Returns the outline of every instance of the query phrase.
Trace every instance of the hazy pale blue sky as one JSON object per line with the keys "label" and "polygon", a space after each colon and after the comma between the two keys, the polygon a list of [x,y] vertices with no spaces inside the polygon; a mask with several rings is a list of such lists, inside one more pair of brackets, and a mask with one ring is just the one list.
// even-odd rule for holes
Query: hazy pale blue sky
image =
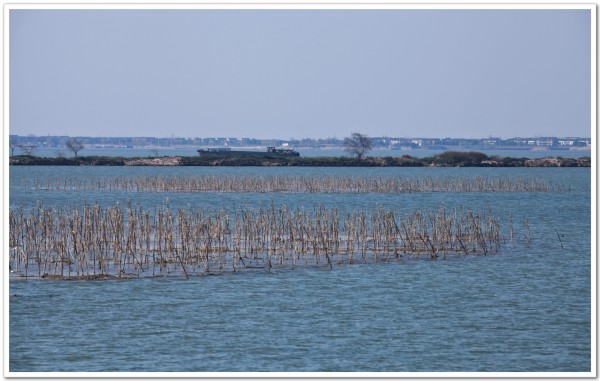
{"label": "hazy pale blue sky", "polygon": [[590,136],[591,10],[14,10],[10,10],[10,133],[22,135],[228,137],[297,138],[345,137],[356,130],[374,136],[411,137],[441,137]]}

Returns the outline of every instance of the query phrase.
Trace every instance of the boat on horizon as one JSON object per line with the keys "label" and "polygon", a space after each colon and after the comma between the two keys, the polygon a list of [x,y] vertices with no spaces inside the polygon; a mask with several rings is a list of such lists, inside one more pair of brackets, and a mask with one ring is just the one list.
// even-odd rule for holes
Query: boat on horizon
{"label": "boat on horizon", "polygon": [[299,153],[293,149],[285,148],[267,147],[267,151],[255,151],[233,150],[228,147],[223,147],[221,148],[210,148],[197,150],[199,156],[206,157],[241,157],[264,158],[293,157],[300,157]]}

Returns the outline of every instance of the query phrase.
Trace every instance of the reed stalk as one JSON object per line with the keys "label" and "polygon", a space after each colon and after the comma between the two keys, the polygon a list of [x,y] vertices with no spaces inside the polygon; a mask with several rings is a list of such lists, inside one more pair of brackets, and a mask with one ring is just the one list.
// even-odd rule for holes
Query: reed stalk
{"label": "reed stalk", "polygon": [[542,178],[515,178],[461,177],[441,178],[428,176],[415,178],[411,177],[330,176],[262,176],[258,177],[242,176],[218,176],[206,175],[197,177],[123,177],[47,179],[43,182],[38,179],[22,179],[19,185],[22,189],[28,189],[52,191],[108,191],[121,190],[130,192],[255,192],[328,193],[402,193],[425,192],[568,192],[572,190],[570,185],[565,185]]}
{"label": "reed stalk", "polygon": [[[398,260],[427,253],[431,259],[445,258],[449,255],[488,254],[500,252],[502,238],[500,218],[487,211],[465,211],[457,209],[416,210],[402,213],[382,208],[371,211],[340,212],[337,208],[316,207],[308,211],[298,208],[274,207],[209,210],[191,208],[172,210],[165,206],[149,210],[127,204],[125,208],[118,204],[106,207],[85,204],[80,207],[46,208],[40,205],[27,211],[21,208],[10,209],[9,217],[10,269],[23,276],[100,276],[200,275],[215,272],[238,271],[245,268],[296,268],[299,264],[332,267],[337,265],[354,263],[357,254],[363,263]],[[524,242],[531,242],[531,234],[525,220]],[[513,237],[512,216],[509,236]]]}

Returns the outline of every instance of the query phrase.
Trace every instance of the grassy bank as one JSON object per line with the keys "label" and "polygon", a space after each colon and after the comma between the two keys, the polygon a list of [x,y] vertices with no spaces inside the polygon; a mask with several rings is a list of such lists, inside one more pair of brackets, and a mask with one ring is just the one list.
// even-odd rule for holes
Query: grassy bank
{"label": "grassy bank", "polygon": [[188,157],[162,157],[130,158],[106,156],[84,156],[76,158],[55,158],[28,156],[23,155],[10,157],[9,165],[42,165],[65,166],[297,166],[320,167],[466,167],[591,167],[591,157],[574,158],[549,157],[536,159],[492,156],[479,152],[464,152],[448,151],[431,157],[419,158],[408,155],[404,155],[400,157],[368,157],[361,159],[346,157],[283,157],[279,158],[209,157],[192,156]]}

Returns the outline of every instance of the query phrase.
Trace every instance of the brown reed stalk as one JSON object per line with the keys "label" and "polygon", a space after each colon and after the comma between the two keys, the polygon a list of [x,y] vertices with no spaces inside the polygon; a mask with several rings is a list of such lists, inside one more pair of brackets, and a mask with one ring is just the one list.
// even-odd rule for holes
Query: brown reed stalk
{"label": "brown reed stalk", "polygon": [[20,185],[23,189],[48,190],[67,190],[71,191],[86,190],[124,190],[130,192],[273,192],[328,193],[394,193],[435,191],[440,192],[563,192],[571,190],[571,186],[554,183],[547,179],[531,178],[507,178],[468,177],[440,178],[428,176],[422,178],[354,176],[264,176],[258,177],[238,176],[212,176],[208,175],[194,178],[184,177],[112,177],[81,179],[74,178],[58,179],[53,184],[49,178],[44,185],[39,179],[22,179]]}
{"label": "brown reed stalk", "polygon": [[428,211],[415,211],[402,214],[382,208],[367,212],[359,211],[341,214],[337,208],[316,207],[311,211],[271,206],[267,208],[245,208],[231,212],[224,208],[217,211],[189,209],[179,209],[173,212],[167,206],[148,210],[130,205],[124,209],[118,204],[103,208],[97,205],[56,209],[39,206],[25,213],[23,209],[10,209],[10,267],[18,273],[29,276],[33,265],[38,276],[49,274],[69,276],[110,275],[125,276],[142,276],[152,266],[151,275],[178,273],[185,275],[238,270],[240,265],[249,268],[260,265],[268,270],[278,266],[295,268],[300,263],[327,266],[332,269],[334,264],[353,263],[356,254],[365,262],[401,258],[400,252],[419,258],[421,253],[429,253],[429,257],[435,259],[452,254],[480,253],[487,255],[501,249],[500,219],[488,211],[477,213],[455,209],[449,213],[445,208]]}

